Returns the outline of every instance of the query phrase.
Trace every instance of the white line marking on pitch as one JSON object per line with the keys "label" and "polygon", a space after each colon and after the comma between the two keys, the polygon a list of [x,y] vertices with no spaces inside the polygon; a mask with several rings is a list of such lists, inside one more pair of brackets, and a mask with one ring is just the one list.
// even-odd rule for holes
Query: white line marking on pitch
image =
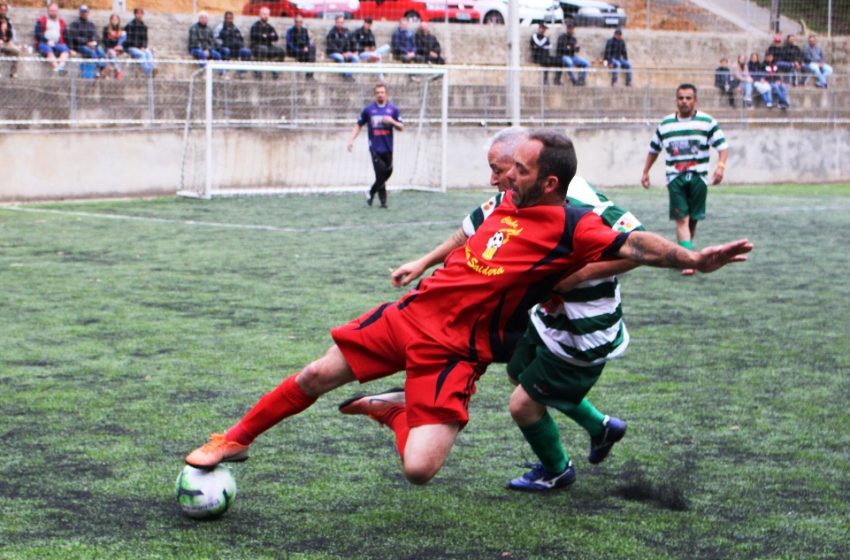
{"label": "white line marking on pitch", "polygon": [[239,224],[190,220],[184,220],[120,214],[110,214],[89,212],[17,207],[19,206],[7,206],[0,209],[18,212],[39,213],[75,217],[148,222],[216,228],[251,230],[290,233],[329,232],[344,231],[359,229],[389,229],[416,226],[458,225],[458,221],[436,221],[366,224],[308,227],[300,228],[253,224]]}

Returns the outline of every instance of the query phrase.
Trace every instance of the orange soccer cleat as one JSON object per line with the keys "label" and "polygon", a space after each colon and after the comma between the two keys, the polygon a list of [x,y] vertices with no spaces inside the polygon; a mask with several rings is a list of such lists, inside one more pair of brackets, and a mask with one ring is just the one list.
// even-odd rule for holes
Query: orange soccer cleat
{"label": "orange soccer cleat", "polygon": [[186,456],[185,462],[191,466],[201,469],[211,469],[222,462],[240,462],[248,459],[248,452],[249,446],[233,441],[226,440],[224,434],[214,434],[210,435],[210,440],[202,446],[196,449]]}

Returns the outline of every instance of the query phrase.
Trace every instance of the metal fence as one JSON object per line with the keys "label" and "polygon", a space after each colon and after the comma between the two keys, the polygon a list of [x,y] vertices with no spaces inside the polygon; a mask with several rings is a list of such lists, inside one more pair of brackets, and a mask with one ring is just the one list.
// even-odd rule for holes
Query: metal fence
{"label": "metal fence", "polygon": [[[850,120],[850,77],[844,73],[830,76],[828,89],[817,88],[809,75],[788,76],[786,87],[790,109],[768,108],[763,97],[754,91],[752,108],[744,105],[744,90],[737,87],[726,93],[716,88],[714,71],[697,69],[665,70],[632,69],[630,86],[622,70],[612,86],[613,73],[606,68],[589,67],[583,85],[572,85],[583,76],[576,70],[534,67],[518,69],[520,85],[520,118],[523,123],[588,122],[621,123],[653,121],[661,115],[675,111],[674,95],[676,86],[684,81],[698,86],[700,107],[720,118],[745,122],[798,122],[847,124]],[[19,61],[19,79],[0,81],[0,129],[152,127],[171,127],[203,119],[204,90],[197,63],[185,61],[158,61],[156,77],[146,75],[134,61],[124,61],[124,78],[94,78],[92,63],[75,59],[69,62],[66,74],[60,76],[42,59],[24,58]],[[286,64],[287,71],[273,79],[269,73],[256,77],[252,71],[228,71],[216,79],[214,96],[219,126],[238,121],[242,127],[253,120],[261,123],[284,118],[291,122],[319,117],[348,123],[354,119],[350,99],[369,99],[376,77],[358,74],[354,82],[343,82],[339,74],[318,74],[310,81],[296,64]],[[450,126],[505,122],[510,118],[507,88],[509,69],[492,67],[448,66],[448,117]],[[418,82],[392,84],[391,93],[401,100],[410,94],[413,107],[419,107]],[[439,115],[440,88],[435,88],[428,94],[429,115]],[[0,59],[0,71],[12,61]]]}

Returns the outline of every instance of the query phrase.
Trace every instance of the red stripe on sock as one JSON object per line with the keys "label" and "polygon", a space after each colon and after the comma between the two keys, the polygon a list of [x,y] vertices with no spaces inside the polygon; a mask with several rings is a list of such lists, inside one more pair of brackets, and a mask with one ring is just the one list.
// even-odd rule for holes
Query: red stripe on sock
{"label": "red stripe on sock", "polygon": [[244,445],[249,445],[259,435],[284,419],[299,413],[311,406],[318,398],[305,394],[295,380],[297,373],[285,379],[278,387],[266,394],[226,433],[225,438],[230,441],[235,441]]}

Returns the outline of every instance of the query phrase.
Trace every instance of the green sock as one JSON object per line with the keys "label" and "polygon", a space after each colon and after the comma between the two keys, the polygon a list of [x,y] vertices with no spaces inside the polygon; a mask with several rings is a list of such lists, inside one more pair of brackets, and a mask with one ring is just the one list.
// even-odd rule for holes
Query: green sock
{"label": "green sock", "polygon": [[693,244],[691,240],[679,240],[678,243],[681,246],[689,250],[693,250]]}
{"label": "green sock", "polygon": [[603,427],[604,415],[592,405],[588,399],[584,398],[577,406],[567,411],[561,411],[570,418],[586,430],[591,437],[599,436],[603,431]]}
{"label": "green sock", "polygon": [[546,470],[553,473],[560,473],[565,470],[569,462],[569,458],[562,445],[558,428],[552,417],[546,411],[542,418],[536,422],[520,429],[526,439]]}

